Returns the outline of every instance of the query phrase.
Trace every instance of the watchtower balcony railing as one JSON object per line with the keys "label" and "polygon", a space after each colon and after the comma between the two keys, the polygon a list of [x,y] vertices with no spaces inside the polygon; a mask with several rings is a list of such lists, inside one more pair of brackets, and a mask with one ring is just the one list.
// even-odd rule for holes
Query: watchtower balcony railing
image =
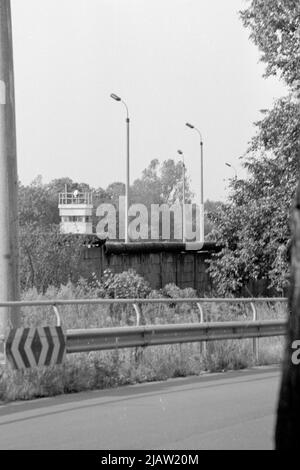
{"label": "watchtower balcony railing", "polygon": [[93,204],[92,197],[92,193],[90,192],[79,192],[73,191],[75,192],[69,193],[70,192],[59,193],[59,205],[76,205],[78,204],[91,205]]}

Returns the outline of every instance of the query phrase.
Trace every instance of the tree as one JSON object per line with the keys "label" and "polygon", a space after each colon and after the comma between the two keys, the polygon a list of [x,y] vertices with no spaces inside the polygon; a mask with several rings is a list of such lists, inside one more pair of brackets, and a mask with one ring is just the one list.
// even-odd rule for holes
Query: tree
{"label": "tree", "polygon": [[252,0],[250,7],[240,13],[245,26],[251,30],[250,37],[259,48],[262,53],[261,59],[266,65],[266,76],[275,75],[281,76],[289,86],[294,86],[300,77],[300,4],[299,0]]}
{"label": "tree", "polygon": [[66,284],[69,280],[76,282],[80,276],[80,260],[83,243],[82,237],[77,237],[60,234],[58,226],[41,226],[37,223],[33,224],[26,224],[20,227],[20,271],[21,287],[23,291],[34,286],[40,292],[44,292],[50,284],[58,287],[62,284]]}
{"label": "tree", "polygon": [[162,191],[160,178],[159,173],[159,167],[160,165],[158,159],[153,159],[150,163],[147,168],[143,170],[141,178],[136,179],[133,183],[131,190],[131,200],[135,203],[142,203],[148,206],[154,204],[161,203],[161,191]]}
{"label": "tree", "polygon": [[299,135],[299,108],[297,102],[300,73],[300,4],[298,0],[252,0],[248,8],[241,13],[242,21],[250,30],[250,37],[262,52],[261,60],[266,64],[265,76],[277,75],[284,79],[291,91],[288,96],[277,101],[272,110],[262,110],[263,117],[260,122],[256,123],[257,131],[243,160],[243,164],[249,175],[246,180],[232,180],[229,200],[212,218],[217,228],[212,234],[215,240],[225,246],[211,263],[210,272],[221,292],[239,292],[241,288],[251,280],[265,279],[270,287],[274,288],[282,294],[288,286],[288,272],[287,253],[290,239],[289,218],[291,202],[295,193],[299,170],[298,143]]}
{"label": "tree", "polygon": [[215,255],[210,267],[210,272],[222,294],[229,291],[238,293],[243,286],[252,280],[265,279],[270,287],[283,294],[288,285],[288,266],[286,255],[290,238],[289,222],[291,201],[294,196],[297,183],[299,162],[298,153],[298,138],[300,131],[299,108],[289,96],[278,101],[272,110],[263,112],[263,119],[256,124],[258,131],[243,159],[243,165],[248,171],[248,178],[244,180],[232,180],[229,198],[229,203],[225,204],[211,216],[217,228],[213,233],[214,240],[225,246],[221,252]]}
{"label": "tree", "polygon": [[[166,204],[171,205],[178,200],[182,201],[182,175],[183,169],[181,161],[176,164],[173,160],[169,159],[160,164],[157,159],[153,159],[147,168],[142,171],[142,176],[134,181],[130,188],[129,201],[130,205],[135,204],[144,204],[150,212],[151,204]],[[117,221],[117,234],[119,225],[119,197],[125,195],[125,187],[124,183],[118,182],[113,182],[105,189],[109,200],[103,202],[110,202],[115,206]],[[188,177],[186,177],[186,202],[190,202],[193,195],[191,191]],[[148,224],[149,236],[151,228]]]}
{"label": "tree", "polygon": [[[251,37],[258,46],[262,52],[262,59],[266,64],[266,76],[277,74],[282,77],[291,89],[290,101],[281,99],[276,105],[271,117],[275,119],[265,120],[265,125],[260,125],[260,137],[253,142],[255,150],[265,150],[263,157],[259,163],[263,171],[261,176],[260,169],[254,158],[248,162],[248,168],[257,178],[271,175],[272,179],[266,179],[270,199],[277,214],[278,231],[285,241],[289,232],[287,214],[289,210],[290,201],[295,191],[295,182],[298,177],[299,146],[300,62],[300,2],[296,0],[252,0],[251,5],[242,14],[244,24],[251,29]],[[299,287],[300,271],[299,267],[300,251],[300,183],[299,181],[293,212],[292,229],[290,283],[288,331],[283,368],[283,374],[277,413],[275,441],[277,450],[285,450],[289,449],[298,450],[299,444],[300,392],[300,296]],[[280,271],[286,271],[286,265],[277,261],[277,265],[273,266],[273,274],[280,280]],[[273,232],[270,236],[270,241],[274,241],[275,235]],[[270,152],[274,159],[268,158]],[[244,195],[241,190],[242,201]]]}
{"label": "tree", "polygon": [[210,240],[214,241],[214,235],[216,228],[214,221],[214,219],[219,210],[221,209],[222,205],[221,201],[214,201],[207,199],[204,203],[204,207],[205,217],[204,221],[205,227],[204,226],[205,237]]}
{"label": "tree", "polygon": [[44,226],[53,223],[57,223],[58,213],[58,207],[53,213],[53,208],[49,201],[48,193],[45,185],[43,185],[41,177],[37,177],[29,186],[25,186],[19,183],[18,199],[19,217],[19,224],[22,226],[28,223],[37,223]]}
{"label": "tree", "polygon": [[[175,163],[175,161],[171,159],[165,160],[161,165],[157,159],[153,159],[148,166],[143,172],[141,178],[134,181],[131,190],[131,201],[135,203],[140,203],[145,204],[148,208],[152,204],[162,204],[164,203],[172,205],[177,200],[182,200],[182,179],[183,169],[182,162]],[[186,186],[186,202],[191,202],[193,195],[190,188],[189,178],[186,176],[185,184]]]}
{"label": "tree", "polygon": [[106,193],[107,193],[109,199],[113,204],[118,205],[119,199],[120,196],[124,196],[125,194],[125,184],[121,182],[114,182],[110,184],[109,185],[106,189]]}

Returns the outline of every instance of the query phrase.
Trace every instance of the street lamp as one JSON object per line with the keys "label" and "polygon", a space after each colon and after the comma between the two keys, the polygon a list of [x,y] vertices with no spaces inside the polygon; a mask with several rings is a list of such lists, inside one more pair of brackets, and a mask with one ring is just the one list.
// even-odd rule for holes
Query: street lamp
{"label": "street lamp", "polygon": [[126,103],[117,95],[113,93],[109,96],[116,101],[120,102],[125,106],[126,110],[126,126],[127,134],[126,157],[126,173],[125,196],[125,241],[127,244],[129,240],[128,237],[128,221],[129,201],[130,179],[130,166],[129,143],[129,128],[130,122],[128,108]]}
{"label": "street lamp", "polygon": [[184,155],[182,151],[178,149],[177,153],[182,157],[183,167],[182,186],[182,190],[183,194],[182,199],[182,228],[183,242],[187,241],[186,240],[186,228],[185,209],[185,166]]}
{"label": "street lamp", "polygon": [[190,123],[186,123],[186,126],[194,130],[199,134],[200,140],[200,176],[201,180],[200,187],[200,242],[204,242],[204,207],[203,186],[203,142],[202,135],[199,129]]}
{"label": "street lamp", "polygon": [[237,172],[235,167],[231,164],[227,162],[226,161],[225,165],[233,169],[235,173],[235,179],[237,179]]}

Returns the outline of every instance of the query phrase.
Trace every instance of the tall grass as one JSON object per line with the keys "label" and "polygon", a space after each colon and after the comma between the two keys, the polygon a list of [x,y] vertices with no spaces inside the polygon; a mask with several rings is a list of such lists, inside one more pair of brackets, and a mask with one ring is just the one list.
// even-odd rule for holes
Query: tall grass
{"label": "tall grass", "polygon": [[[254,365],[251,339],[208,342],[204,351],[204,344],[194,343],[160,346],[74,354],[68,354],[65,363],[59,366],[42,367],[21,371],[13,371],[7,366],[0,368],[0,401],[22,400],[95,389],[100,389],[149,381],[165,380],[169,378],[200,374],[204,372],[210,372],[244,368]],[[95,328],[130,325],[134,325],[136,321],[135,313],[132,306],[116,305],[105,306],[95,305],[59,306],[64,329],[83,328]],[[176,298],[167,305],[142,305],[142,324],[186,323],[199,321],[199,313],[196,305],[186,304],[176,304]],[[92,298],[97,296],[97,292],[83,283],[76,285],[70,283],[60,288],[49,287],[45,294],[40,294],[33,288],[22,295],[24,300]],[[206,321],[252,320],[252,313],[250,307],[245,305],[208,303],[203,306]],[[21,313],[23,326],[56,325],[56,319],[51,307],[23,307]],[[259,364],[273,364],[281,361],[283,349],[283,339],[277,338],[259,339]],[[274,319],[285,318],[285,307],[279,303],[275,305],[261,304],[257,307],[259,319]],[[191,292],[181,292],[181,295],[191,296]]]}

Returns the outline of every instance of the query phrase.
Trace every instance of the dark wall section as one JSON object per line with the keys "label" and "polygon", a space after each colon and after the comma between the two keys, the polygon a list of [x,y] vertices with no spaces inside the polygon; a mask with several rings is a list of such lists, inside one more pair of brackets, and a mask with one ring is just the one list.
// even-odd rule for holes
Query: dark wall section
{"label": "dark wall section", "polygon": [[182,251],[183,246],[179,246],[178,249],[152,252],[147,249],[149,248],[138,250],[126,250],[120,251],[119,247],[115,250],[106,250],[105,245],[100,246],[92,246],[84,248],[81,262],[83,275],[86,276],[94,272],[98,278],[102,275],[105,269],[109,269],[115,273],[133,269],[147,279],[153,289],[158,289],[163,287],[169,283],[174,283],[181,288],[193,287],[200,294],[209,293],[212,288],[211,280],[207,272],[208,265],[207,261],[211,256],[214,250],[196,251]]}
{"label": "dark wall section", "polygon": [[[169,242],[155,243],[150,242],[144,243],[131,243],[127,244],[116,242],[101,243],[93,241],[86,243],[82,253],[81,266],[82,277],[89,277],[94,272],[99,279],[105,270],[109,269],[115,273],[126,271],[131,268],[143,276],[150,284],[153,289],[159,289],[170,283],[174,283],[181,288],[193,287],[200,296],[211,293],[213,289],[213,283],[207,271],[209,265],[208,261],[216,251],[222,249],[213,243],[205,242],[198,251],[191,250],[189,244]],[[280,295],[275,290],[268,288],[269,279],[250,280],[235,296],[248,297],[270,297]]]}

